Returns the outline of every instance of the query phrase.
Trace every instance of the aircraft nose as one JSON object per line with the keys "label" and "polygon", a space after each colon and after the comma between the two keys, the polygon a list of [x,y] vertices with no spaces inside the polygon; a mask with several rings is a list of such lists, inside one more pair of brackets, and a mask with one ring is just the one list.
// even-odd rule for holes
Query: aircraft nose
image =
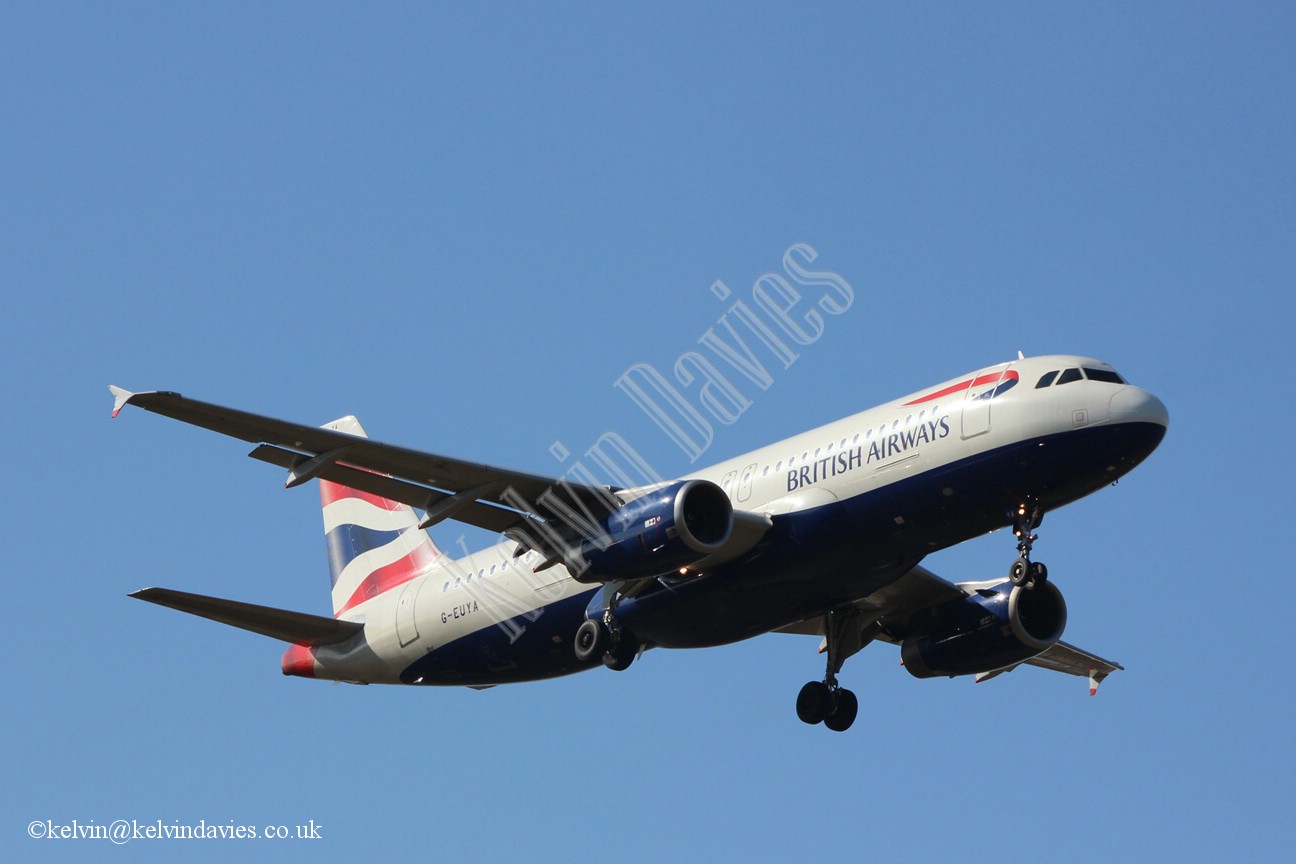
{"label": "aircraft nose", "polygon": [[1163,427],[1168,427],[1168,410],[1162,401],[1149,392],[1135,386],[1127,386],[1112,397],[1109,408],[1111,423],[1145,422],[1154,423]]}

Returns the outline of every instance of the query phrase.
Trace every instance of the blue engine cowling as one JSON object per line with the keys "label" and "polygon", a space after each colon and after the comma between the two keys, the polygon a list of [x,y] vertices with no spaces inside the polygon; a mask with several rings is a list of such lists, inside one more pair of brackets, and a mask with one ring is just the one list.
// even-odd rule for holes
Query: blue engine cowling
{"label": "blue engine cowling", "polygon": [[696,479],[671,484],[630,502],[607,517],[608,536],[599,542],[585,541],[580,552],[589,566],[575,578],[584,582],[645,578],[666,575],[697,562],[721,549],[732,535],[733,510],[727,494],[713,482]]}
{"label": "blue engine cowling", "polygon": [[1027,660],[1052,646],[1061,636],[1066,623],[1066,605],[1061,593],[1051,582],[1045,581],[1029,589],[1006,582],[992,588],[982,588],[963,600],[946,607],[932,624],[905,638],[902,644],[902,659],[906,669],[917,678],[974,674],[1005,668]]}

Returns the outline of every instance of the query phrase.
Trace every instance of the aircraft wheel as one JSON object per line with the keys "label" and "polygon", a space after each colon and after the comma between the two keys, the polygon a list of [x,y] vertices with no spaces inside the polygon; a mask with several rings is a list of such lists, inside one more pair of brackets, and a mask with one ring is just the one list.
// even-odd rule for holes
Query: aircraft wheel
{"label": "aircraft wheel", "polygon": [[1009,578],[1012,584],[1020,586],[1025,584],[1030,580],[1031,574],[1031,563],[1024,558],[1019,558],[1013,562],[1010,569]]}
{"label": "aircraft wheel", "polygon": [[839,689],[833,695],[833,703],[832,710],[824,720],[825,726],[833,731],[841,732],[846,730],[853,724],[858,712],[858,700],[853,692],[845,689]]}
{"label": "aircraft wheel", "polygon": [[1033,562],[1030,566],[1030,575],[1031,581],[1037,584],[1046,581],[1048,577],[1048,572],[1047,568],[1043,563],[1037,562]]}
{"label": "aircraft wheel", "polygon": [[604,654],[602,659],[605,666],[614,671],[625,671],[633,662],[638,654],[639,646],[637,640],[629,633],[622,631],[614,643]]}
{"label": "aircraft wheel", "polygon": [[802,722],[813,725],[823,722],[828,715],[832,707],[832,695],[827,685],[822,682],[812,681],[804,685],[797,697],[796,708],[798,717]]}
{"label": "aircraft wheel", "polygon": [[578,629],[574,641],[574,650],[577,658],[583,662],[587,662],[606,650],[608,640],[606,630],[596,620],[585,620]]}

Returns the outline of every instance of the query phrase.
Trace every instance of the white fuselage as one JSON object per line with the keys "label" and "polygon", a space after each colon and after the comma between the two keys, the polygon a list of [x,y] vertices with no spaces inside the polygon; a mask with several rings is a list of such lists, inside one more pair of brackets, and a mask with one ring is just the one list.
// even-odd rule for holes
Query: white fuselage
{"label": "white fuselage", "polygon": [[[969,478],[998,475],[984,463],[1000,454],[1021,461],[1019,446],[1055,447],[1072,434],[1125,424],[1165,422],[1165,408],[1147,392],[1123,383],[1084,379],[1036,387],[1045,373],[1082,368],[1110,370],[1105,364],[1079,356],[1046,356],[1018,360],[973,372],[686,475],[715,482],[728,494],[735,510],[768,515],[777,521],[843,504],[867,538],[894,536],[900,548],[889,553],[908,567],[928,551],[955,543],[987,529],[980,522],[996,519],[997,500],[982,499]],[[487,660],[478,672],[465,671],[459,683],[482,685],[544,675],[509,671],[508,649],[527,647],[527,633],[553,609],[577,623],[598,587],[576,581],[562,565],[536,571],[541,556],[532,551],[514,559],[515,543],[505,542],[452,561],[444,555],[434,570],[352,609],[342,617],[365,623],[363,640],[315,650],[316,676],[363,682],[422,683],[408,669],[493,627]],[[1068,466],[1051,465],[1037,495],[1042,498],[1058,489],[1053,507],[1093,491],[1133,467],[1139,457],[1127,465],[1076,464],[1074,487],[1057,479]],[[787,614],[802,617],[814,603],[803,591],[787,603]],[[771,609],[756,629],[761,632],[789,623],[779,609]],[[864,516],[871,501],[894,501],[901,512]],[[848,576],[842,575],[825,595],[824,605],[839,601]],[[960,517],[962,503],[987,517]],[[912,547],[899,528],[916,525]],[[858,597],[876,589],[876,584],[860,581]],[[569,664],[557,663],[552,675],[577,670]],[[561,640],[562,628],[547,630],[547,641]],[[497,679],[489,673],[493,663],[502,669]],[[629,499],[645,490],[629,490],[621,496]],[[733,565],[737,575],[754,569]],[[569,642],[552,651],[571,652]],[[456,683],[451,676],[434,683]]]}

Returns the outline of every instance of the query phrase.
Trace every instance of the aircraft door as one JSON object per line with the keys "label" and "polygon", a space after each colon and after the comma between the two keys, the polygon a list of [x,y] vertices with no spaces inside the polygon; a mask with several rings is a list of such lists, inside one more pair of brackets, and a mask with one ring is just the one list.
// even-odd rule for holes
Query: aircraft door
{"label": "aircraft door", "polygon": [[402,590],[398,600],[396,627],[398,639],[401,647],[405,647],[415,641],[419,636],[415,614],[415,607],[417,596],[427,577],[421,576],[406,583]]}
{"label": "aircraft door", "polygon": [[983,370],[977,374],[966,392],[962,415],[962,438],[966,440],[986,433],[990,430],[992,401],[998,387],[1011,364],[1005,364],[1001,366]]}
{"label": "aircraft door", "polygon": [[742,472],[737,491],[737,499],[740,503],[745,502],[750,498],[752,491],[752,484],[759,466],[756,464],[752,464],[745,467]]}

